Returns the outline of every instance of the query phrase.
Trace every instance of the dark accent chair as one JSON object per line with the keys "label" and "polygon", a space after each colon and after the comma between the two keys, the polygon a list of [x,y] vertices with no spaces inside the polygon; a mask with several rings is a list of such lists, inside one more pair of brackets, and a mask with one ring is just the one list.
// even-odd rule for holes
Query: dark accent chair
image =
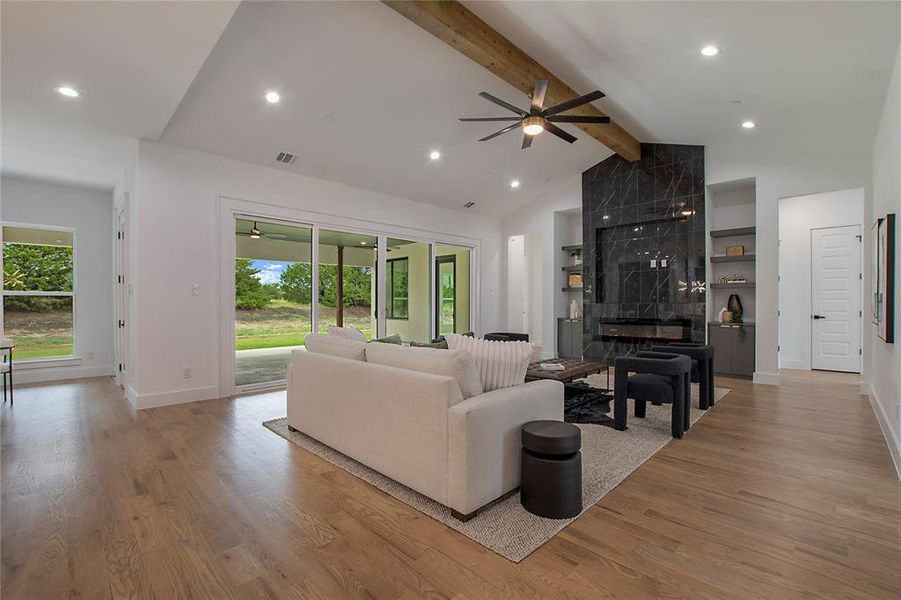
{"label": "dark accent chair", "polygon": [[502,341],[521,341],[530,342],[529,335],[524,333],[498,332],[494,332],[485,334],[483,339],[487,340]]}
{"label": "dark accent chair", "polygon": [[706,410],[715,404],[714,365],[714,351],[713,346],[696,343],[675,342],[667,345],[655,346],[650,349],[655,352],[671,353],[688,356],[692,361],[691,382],[699,384],[699,406],[700,410]]}
{"label": "dark accent chair", "polygon": [[635,418],[642,418],[646,417],[646,403],[661,404],[665,403],[672,404],[672,436],[679,439],[690,427],[690,380],[691,360],[686,356],[668,353],[642,351],[630,356],[616,358],[614,362],[615,373],[614,390],[614,428],[621,431],[627,429],[628,397],[635,400]]}

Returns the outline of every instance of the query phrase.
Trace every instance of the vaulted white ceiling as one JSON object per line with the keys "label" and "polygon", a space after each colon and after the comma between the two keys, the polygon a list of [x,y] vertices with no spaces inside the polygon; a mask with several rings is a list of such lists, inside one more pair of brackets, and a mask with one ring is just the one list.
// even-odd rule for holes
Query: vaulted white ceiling
{"label": "vaulted white ceiling", "polygon": [[[527,152],[519,149],[521,138],[515,132],[481,144],[475,140],[500,127],[457,122],[457,116],[497,116],[504,113],[476,95],[484,90],[524,107],[527,97],[383,5],[373,2],[94,2],[2,2],[2,129],[5,158],[9,147],[77,146],[80,140],[141,136],[455,209],[476,200],[475,212],[495,216],[510,215],[561,179],[571,177],[611,153],[580,129],[568,127],[579,139],[572,146],[545,134]],[[870,150],[898,39],[898,3],[572,2],[466,2],[471,9],[581,93],[600,87],[608,96],[596,104],[643,141],[774,146],[800,150],[832,148],[850,152]],[[52,88],[65,82],[77,86],[85,95],[75,102],[58,96]],[[722,55],[707,60],[697,53],[708,42],[722,47]],[[291,166],[275,163],[278,151],[296,152],[299,160]],[[272,88],[282,95],[279,105],[266,104],[262,95]],[[741,130],[739,123],[750,117],[760,124],[752,131]],[[433,148],[443,153],[439,162],[427,159]],[[515,177],[523,182],[515,192],[507,184]],[[105,156],[121,146],[108,142]]]}

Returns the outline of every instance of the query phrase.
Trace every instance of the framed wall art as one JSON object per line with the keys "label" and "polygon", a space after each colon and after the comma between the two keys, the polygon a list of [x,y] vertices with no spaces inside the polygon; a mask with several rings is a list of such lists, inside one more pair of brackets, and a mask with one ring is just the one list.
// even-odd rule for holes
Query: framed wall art
{"label": "framed wall art", "polygon": [[894,343],[895,313],[895,239],[896,235],[895,224],[895,214],[891,213],[877,220],[873,228],[874,250],[874,256],[872,278],[872,320],[876,327],[876,331],[879,338],[888,343]]}

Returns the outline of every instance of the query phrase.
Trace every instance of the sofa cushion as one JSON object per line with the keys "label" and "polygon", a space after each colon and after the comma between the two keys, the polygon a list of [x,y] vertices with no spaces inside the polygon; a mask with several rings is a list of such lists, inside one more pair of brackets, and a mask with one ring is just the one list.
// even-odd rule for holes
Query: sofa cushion
{"label": "sofa cushion", "polygon": [[446,338],[450,349],[467,351],[473,355],[479,374],[483,390],[487,392],[524,383],[526,371],[532,355],[532,346],[529,342],[519,341],[493,341],[473,338],[457,334],[448,334]]}
{"label": "sofa cushion", "polygon": [[328,330],[328,335],[336,337],[364,342],[366,341],[366,337],[359,329],[352,327],[344,327],[330,326]]}
{"label": "sofa cushion", "polygon": [[467,352],[418,347],[406,347],[372,341],[366,348],[366,362],[421,372],[452,377],[457,381],[464,400],[484,393],[475,361]]}
{"label": "sofa cushion", "polygon": [[402,345],[403,343],[401,336],[397,333],[383,337],[371,340],[370,342],[382,343],[396,345]]}
{"label": "sofa cushion", "polygon": [[419,342],[412,340],[409,345],[412,347],[423,347],[447,350],[449,349],[446,340],[442,338],[442,339],[436,341],[430,342]]}
{"label": "sofa cushion", "polygon": [[305,346],[307,351],[360,361],[366,361],[365,351],[367,343],[330,335],[318,334],[307,334],[305,341]]}

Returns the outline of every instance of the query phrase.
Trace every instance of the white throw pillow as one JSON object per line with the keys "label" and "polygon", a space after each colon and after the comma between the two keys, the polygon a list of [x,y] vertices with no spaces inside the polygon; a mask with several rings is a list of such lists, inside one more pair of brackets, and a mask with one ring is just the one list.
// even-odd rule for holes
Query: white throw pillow
{"label": "white throw pillow", "polygon": [[358,329],[351,327],[344,327],[330,326],[328,330],[328,335],[341,338],[364,342],[367,342],[365,335]]}
{"label": "white throw pillow", "polygon": [[529,342],[519,341],[502,341],[484,340],[458,334],[449,334],[445,336],[450,350],[463,350],[472,354],[479,372],[483,390],[487,392],[524,383],[526,371],[532,355],[532,346]]}
{"label": "white throw pillow", "polygon": [[366,358],[367,362],[425,373],[448,376],[456,379],[464,400],[483,393],[479,372],[472,355],[468,352],[420,347],[409,347],[377,342],[372,342],[366,346]]}
{"label": "white throw pillow", "polygon": [[307,351],[360,361],[366,361],[365,357],[366,343],[334,336],[319,334],[307,334],[305,341],[305,346]]}

